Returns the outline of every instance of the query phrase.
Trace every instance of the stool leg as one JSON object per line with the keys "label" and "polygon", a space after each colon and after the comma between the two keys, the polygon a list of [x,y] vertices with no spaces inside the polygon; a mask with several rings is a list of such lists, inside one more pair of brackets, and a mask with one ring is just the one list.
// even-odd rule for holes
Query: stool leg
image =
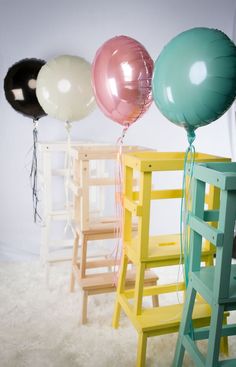
{"label": "stool leg", "polygon": [[71,293],[74,292],[75,286],[75,276],[72,268],[70,278],[70,291]]}
{"label": "stool leg", "polygon": [[218,304],[213,306],[213,308],[211,318],[209,334],[208,345],[208,350],[206,360],[206,366],[209,367],[213,367],[217,365],[218,363],[219,354],[220,342],[222,325],[223,321],[224,311],[224,306]]}
{"label": "stool leg", "polygon": [[81,250],[81,255],[80,270],[80,274],[81,278],[84,278],[86,274],[86,270],[87,254],[87,243],[88,241],[86,236],[84,235],[82,235]]}
{"label": "stool leg", "polygon": [[144,333],[139,333],[138,338],[138,343],[137,358],[136,367],[145,367],[146,361],[146,357],[147,339],[147,335]]}
{"label": "stool leg", "polygon": [[154,295],[153,297],[152,295],[152,301],[153,307],[159,307],[159,299],[158,295]]}
{"label": "stool leg", "polygon": [[[153,307],[159,307],[159,295],[153,295],[152,298],[152,303]],[[153,286],[156,286],[157,284],[157,282],[155,282],[149,285]]]}
{"label": "stool leg", "polygon": [[144,284],[145,268],[145,264],[143,263],[141,263],[137,265],[136,270],[135,289],[134,298],[134,311],[136,315],[140,315],[142,311],[142,307],[143,291]]}
{"label": "stool leg", "polygon": [[206,261],[205,264],[205,266],[213,266],[214,264],[214,260],[213,256],[209,256]]}
{"label": "stool leg", "polygon": [[[220,347],[220,353],[224,354],[225,356],[229,356],[229,352],[228,337],[226,336],[222,337],[221,336]],[[223,325],[226,325],[227,323],[227,318],[224,314],[223,323]]]}
{"label": "stool leg", "polygon": [[88,297],[88,293],[87,291],[83,291],[82,294],[82,309],[81,322],[82,324],[86,324],[87,322],[87,311]]}
{"label": "stool leg", "polygon": [[180,324],[178,337],[176,347],[174,359],[172,366],[173,367],[181,367],[183,362],[184,355],[185,349],[183,345],[183,342],[184,334],[187,334],[190,330],[190,328],[192,320],[192,314],[195,301],[196,294],[196,290],[192,288],[191,281],[190,279],[189,284],[186,293],[186,298],[182,314],[182,319]]}
{"label": "stool leg", "polygon": [[[107,271],[110,272],[112,271],[112,266],[110,265],[107,266]],[[110,255],[106,255],[105,258],[105,259],[109,259],[110,257]]]}
{"label": "stool leg", "polygon": [[78,256],[78,253],[79,237],[77,232],[74,241],[73,247],[72,262],[72,266],[70,278],[70,292],[74,292],[75,282],[75,276],[73,267],[76,265]]}
{"label": "stool leg", "polygon": [[119,327],[119,323],[121,310],[121,306],[119,302],[119,295],[125,290],[126,272],[127,274],[128,259],[127,257],[123,252],[121,260],[120,271],[117,288],[116,293],[117,291],[116,297],[115,306],[112,323],[113,328],[117,328]]}

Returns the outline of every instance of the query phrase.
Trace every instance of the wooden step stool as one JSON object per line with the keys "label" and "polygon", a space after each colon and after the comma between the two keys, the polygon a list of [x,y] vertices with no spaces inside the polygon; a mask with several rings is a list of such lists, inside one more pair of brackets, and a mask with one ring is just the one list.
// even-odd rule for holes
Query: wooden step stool
{"label": "wooden step stool", "polygon": [[[91,187],[96,187],[101,190],[107,187],[115,186],[114,168],[107,172],[103,172],[102,176],[91,176],[91,171],[90,167],[92,161],[101,161],[116,164],[118,150],[118,146],[104,145],[93,146],[87,146],[82,149],[73,149],[72,154],[75,160],[74,169],[74,180],[70,185],[74,192],[75,196],[75,210],[76,234],[73,251],[70,291],[74,291],[75,281],[76,279],[82,291],[82,311],[81,320],[83,324],[87,322],[87,306],[88,296],[91,295],[115,291],[115,280],[116,276],[114,268],[118,259],[110,256],[112,249],[104,255],[88,259],[88,245],[89,241],[98,241],[117,238],[118,234],[117,229],[119,224],[116,216],[106,217],[103,216],[102,208],[97,218],[92,218],[90,211],[91,193]],[[157,276],[154,272],[146,271],[145,281],[147,285],[156,285]],[[129,275],[126,286],[131,288],[134,284],[135,277],[132,271]],[[122,147],[124,152],[141,150],[142,148],[134,146],[133,147],[126,146]],[[102,193],[109,203],[109,199],[115,204],[114,194],[107,197]],[[156,306],[158,302],[157,296],[153,296],[153,302]],[[97,273],[88,274],[91,269]],[[79,255],[79,242],[81,245],[81,252]],[[103,271],[106,267],[106,272]]]}
{"label": "wooden step stool", "polygon": [[[173,367],[182,366],[185,349],[198,367],[236,366],[236,358],[234,359],[219,361],[219,351],[220,339],[222,335],[227,336],[236,335],[236,324],[230,325],[223,325],[224,312],[236,310],[236,265],[231,263],[235,221],[236,219],[236,163],[208,163],[200,165],[195,165],[193,173],[193,205],[192,210],[189,214],[190,240],[190,260],[189,283],[187,288],[186,297],[179,333]],[[191,327],[192,319],[192,315],[195,299],[197,293],[201,295],[212,310],[210,326],[196,330]],[[216,248],[216,259],[215,266],[202,268],[200,259],[203,239],[210,241]],[[206,184],[213,185],[220,190],[220,205],[219,210],[205,210],[205,198]],[[205,356],[200,352],[195,342],[201,339],[208,339],[207,355]],[[208,223],[213,222],[218,223],[216,228]]]}
{"label": "wooden step stool", "polygon": [[[163,306],[148,309],[143,307],[143,297],[169,293],[184,290],[185,286],[183,282],[172,284],[161,284],[151,287],[144,287],[144,271],[156,268],[180,264],[180,239],[178,234],[150,236],[149,232],[150,222],[150,209],[152,200],[173,199],[180,199],[182,195],[182,189],[152,189],[154,172],[167,172],[183,170],[184,153],[145,152],[129,153],[124,156],[125,175],[124,182],[125,186],[124,209],[124,226],[123,243],[124,249],[122,257],[121,268],[117,290],[117,294],[113,319],[113,327],[118,328],[121,308],[130,319],[137,331],[139,336],[137,362],[137,366],[145,366],[147,338],[153,336],[171,333],[178,331],[182,310],[182,304]],[[196,304],[194,315],[195,325],[199,327],[209,324],[210,312],[210,307],[201,301]],[[127,291],[124,286],[126,278],[127,266],[130,261],[136,266],[135,288]],[[206,241],[203,247],[201,259],[207,265],[213,264],[214,248],[210,242]],[[211,186],[206,199],[209,208],[217,208],[219,204],[219,192]],[[196,161],[228,161],[230,160],[206,154],[196,153]],[[140,177],[139,191],[135,190],[133,186],[133,176],[138,170]],[[138,233],[134,234],[131,229],[134,217],[138,217]],[[224,346],[227,352],[227,339]]]}

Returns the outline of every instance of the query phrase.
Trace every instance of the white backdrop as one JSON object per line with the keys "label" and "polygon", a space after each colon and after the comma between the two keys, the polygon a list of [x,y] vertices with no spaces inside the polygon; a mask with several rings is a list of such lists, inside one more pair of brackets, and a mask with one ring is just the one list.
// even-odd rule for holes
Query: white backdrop
{"label": "white backdrop", "polygon": [[[235,0],[165,0],[122,0],[118,1],[104,0],[97,1],[87,0],[0,0],[0,74],[1,78],[0,99],[1,122],[0,127],[0,166],[1,170],[0,193],[0,244],[1,256],[5,258],[13,252],[20,258],[28,253],[38,254],[40,239],[40,227],[33,224],[31,193],[28,176],[31,155],[26,155],[32,144],[32,122],[12,109],[5,99],[3,88],[3,80],[10,66],[21,59],[34,57],[46,60],[62,54],[78,55],[92,61],[96,51],[103,42],[114,36],[124,34],[139,40],[144,45],[155,60],[163,47],[172,37],[185,30],[193,27],[204,26],[221,29],[232,38],[234,12],[236,7]],[[167,121],[153,104],[144,117],[130,128],[126,140],[126,144],[141,144],[161,150],[185,150],[187,144],[185,131]],[[120,126],[108,119],[98,109],[81,122],[74,123],[72,134],[74,140],[84,139],[115,142],[121,131]],[[214,123],[197,131],[196,150],[227,156],[231,155],[228,130],[229,117],[226,115]],[[51,141],[65,138],[65,131],[62,123],[47,117],[40,120],[39,133],[41,141]]]}

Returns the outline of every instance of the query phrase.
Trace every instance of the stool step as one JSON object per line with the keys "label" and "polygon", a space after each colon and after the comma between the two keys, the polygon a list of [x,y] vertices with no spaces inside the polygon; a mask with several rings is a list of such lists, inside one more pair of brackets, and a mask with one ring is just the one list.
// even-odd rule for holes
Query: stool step
{"label": "stool step", "polygon": [[[95,234],[99,233],[114,232],[114,237],[117,237],[117,234],[115,233],[116,227],[117,229],[120,223],[118,218],[116,217],[100,217],[95,220],[90,222],[89,224],[89,228],[87,229],[81,230],[79,225],[76,229],[78,233],[82,232],[85,235]],[[137,223],[134,223],[132,227],[133,231],[137,231]]]}
{"label": "stool step", "polygon": [[[168,261],[167,265],[170,265],[170,261],[178,259],[180,256],[180,234],[171,234],[167,235],[149,236],[149,242],[148,246],[149,250],[148,255],[148,262],[163,261],[161,262]],[[124,242],[127,249],[128,257],[135,261],[138,247],[138,237],[136,237],[130,242]],[[202,256],[211,256],[215,250],[203,245]],[[146,259],[141,259],[144,261]]]}
{"label": "stool step", "polygon": [[234,359],[227,359],[229,360],[220,361],[218,362],[218,366],[221,367],[235,367],[236,363],[236,360]]}
{"label": "stool step", "polygon": [[[212,267],[207,267],[203,268],[198,272],[194,272],[192,275],[193,282],[194,286],[200,293],[204,292],[205,297],[206,295],[206,300],[210,302],[211,303],[213,299],[213,288],[215,273],[215,267],[211,266]],[[226,303],[236,303],[236,264],[232,264],[231,267],[230,281],[229,290],[229,297],[225,299],[224,298],[219,300],[219,303],[223,304]],[[199,289],[201,286],[201,290]]]}
{"label": "stool step", "polygon": [[[199,328],[195,331],[194,332],[194,338],[195,342],[197,340],[208,339],[209,337],[209,333],[210,329],[208,325],[207,327]],[[222,325],[221,334],[221,336],[231,336],[236,334],[236,324],[229,324],[231,325],[226,324],[224,325]],[[227,318],[230,314],[229,312],[225,312],[224,314]]]}
{"label": "stool step", "polygon": [[[86,278],[80,279],[78,280],[80,285],[82,289],[88,291],[92,289],[105,289],[109,288],[115,291],[116,289],[117,272],[108,272],[108,273],[92,274],[86,276]],[[145,273],[145,283],[148,284],[154,284],[157,282],[158,278],[156,274],[153,272],[149,271]],[[135,272],[133,271],[127,271],[126,287],[129,288],[133,286],[134,286],[135,280]]]}
{"label": "stool step", "polygon": [[[133,305],[129,303],[127,298],[123,295],[119,295],[119,301],[123,309],[127,315],[131,320],[138,331],[147,332],[153,332],[153,336],[167,334],[171,332],[177,332],[180,324],[183,308],[183,304],[178,304],[163,306],[147,309],[143,309],[141,315],[135,315]],[[196,320],[195,325],[200,326],[204,326],[209,325],[209,319],[211,315],[211,311],[210,306],[205,303],[196,303],[193,314],[193,319]]]}
{"label": "stool step", "polygon": [[[62,220],[62,221],[67,219],[68,217],[68,212],[66,210],[62,209],[63,210],[54,210],[48,213],[47,216],[50,217],[51,220]],[[73,214],[72,211],[72,207],[71,210],[71,215]]]}
{"label": "stool step", "polygon": [[53,255],[55,256],[51,255],[49,256],[46,262],[49,263],[54,263],[67,261],[71,261],[71,254],[65,255],[67,254],[62,254],[60,255]]}
{"label": "stool step", "polygon": [[[116,262],[117,261],[113,258],[100,258],[96,259],[93,255],[93,258],[90,260],[86,261],[86,269],[91,269],[102,268],[115,266]],[[78,271],[80,268],[80,263],[79,260],[74,266],[76,267],[77,265]]]}

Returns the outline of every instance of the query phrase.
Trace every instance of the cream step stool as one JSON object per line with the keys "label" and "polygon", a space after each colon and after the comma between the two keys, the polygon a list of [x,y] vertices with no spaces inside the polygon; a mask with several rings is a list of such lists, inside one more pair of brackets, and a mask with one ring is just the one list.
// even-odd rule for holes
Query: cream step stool
{"label": "cream step stool", "polygon": [[[74,178],[70,186],[75,195],[75,207],[76,237],[74,243],[70,290],[74,291],[75,281],[76,279],[82,291],[82,312],[81,319],[82,323],[86,323],[87,319],[87,306],[88,296],[94,294],[111,292],[115,290],[116,264],[117,258],[109,256],[114,248],[114,244],[105,252],[92,259],[92,255],[88,260],[88,247],[91,240],[93,249],[101,247],[101,241],[115,239],[119,236],[118,229],[119,224],[115,215],[105,216],[105,209],[100,211],[95,218],[91,216],[91,190],[95,188],[101,192],[108,206],[115,208],[115,185],[118,184],[114,171],[117,161],[118,147],[113,145],[100,145],[94,146],[84,146],[83,149],[73,149],[72,154],[74,158]],[[91,175],[91,164],[95,161],[100,161],[104,162],[105,168],[101,175]],[[155,285],[157,281],[157,277],[155,273],[149,271],[146,275],[146,282],[150,285]],[[122,148],[124,152],[136,151],[143,148],[132,146],[125,146]],[[134,280],[134,276],[132,271],[126,285],[130,287]],[[153,297],[153,302],[157,305],[157,297]],[[106,190],[113,188],[113,193]],[[81,249],[79,254],[79,245],[80,243]],[[93,269],[93,274],[90,273]]]}
{"label": "cream step stool", "polygon": [[[58,141],[54,142],[38,142],[39,160],[39,178],[41,183],[40,186],[42,189],[42,216],[43,220],[40,253],[41,264],[46,267],[46,277],[48,283],[49,274],[49,270],[52,265],[67,261],[71,261],[72,257],[72,252],[74,237],[72,233],[67,233],[67,239],[64,234],[64,230],[69,214],[71,219],[74,220],[74,194],[70,191],[70,203],[69,207],[70,213],[68,213],[68,208],[66,207],[65,190],[65,183],[68,172],[66,165],[68,148],[66,141]],[[83,146],[89,144],[90,148],[94,144],[91,142],[77,141],[79,142],[72,142],[71,145],[72,149],[76,147],[78,149]],[[92,170],[101,172],[101,167],[94,166]],[[73,166],[70,172],[73,173]],[[101,196],[99,200],[104,200]]]}
{"label": "cream step stool", "polygon": [[[157,286],[147,287],[144,282],[144,275],[147,270],[154,269],[158,272],[159,267],[169,267],[168,272],[172,271],[174,265],[180,265],[180,239],[178,234],[158,235],[150,235],[151,203],[155,200],[176,200],[182,198],[182,189],[173,187],[161,189],[160,184],[163,173],[169,178],[171,171],[175,176],[177,171],[183,170],[184,160],[184,153],[166,152],[135,152],[124,155],[124,162],[125,173],[124,182],[124,217],[123,250],[113,321],[113,327],[118,329],[121,310],[126,314],[138,332],[137,367],[144,367],[146,362],[146,354],[147,338],[149,337],[177,332],[180,323],[183,305],[179,303],[161,306],[161,296],[159,299],[160,307],[148,308],[143,307],[143,297],[172,293],[185,290],[184,283],[180,281],[172,284],[161,284],[161,279]],[[196,304],[193,316],[196,327],[209,325],[211,312],[210,307],[200,299]],[[125,285],[128,263],[133,262],[136,268],[136,276],[134,289],[126,290]],[[219,191],[210,185],[206,200],[209,209],[217,209],[219,205]],[[212,244],[206,241],[203,248],[201,261],[208,265],[213,264],[214,249]],[[219,161],[224,162],[230,160],[201,153],[195,154],[196,161]],[[133,186],[133,179],[135,172],[139,173],[139,184],[138,189]],[[138,218],[138,230],[135,234],[132,230],[133,218]],[[169,212],[164,210],[161,214],[169,223],[170,228]],[[227,340],[224,341],[223,349],[227,353]],[[171,175],[171,183],[175,181]],[[158,222],[158,218],[156,218],[155,226]],[[178,210],[176,205],[177,215]]]}

